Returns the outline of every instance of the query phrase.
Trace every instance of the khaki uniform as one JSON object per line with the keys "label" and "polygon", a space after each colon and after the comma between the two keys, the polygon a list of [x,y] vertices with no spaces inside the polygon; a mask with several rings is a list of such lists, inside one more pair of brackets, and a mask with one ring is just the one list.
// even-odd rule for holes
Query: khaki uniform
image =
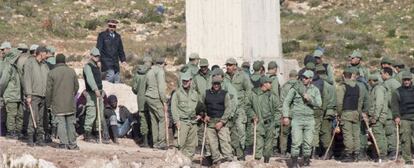
{"label": "khaki uniform", "polygon": [[[337,112],[341,119],[342,133],[343,131],[345,150],[346,154],[359,153],[360,147],[360,114],[362,110],[363,92],[361,88],[356,84],[356,81],[345,79],[344,82],[339,84],[336,91],[337,95]],[[353,88],[357,87],[359,91],[358,98],[357,110],[344,110],[344,103],[345,95],[347,91],[346,89],[346,85]]]}
{"label": "khaki uniform", "polygon": [[146,74],[150,68],[146,65],[139,65],[137,71],[134,76],[133,81],[133,88],[132,86],[133,93],[137,95],[138,113],[139,113],[140,121],[140,132],[144,137],[148,135],[149,130],[149,126],[147,120],[145,116],[148,111],[145,101],[146,83]]}
{"label": "khaki uniform", "polygon": [[151,127],[154,146],[159,147],[165,146],[166,145],[165,121],[164,106],[167,102],[166,94],[166,90],[165,73],[163,67],[159,65],[153,65],[151,69],[147,72],[146,77],[146,93],[145,91],[146,102],[149,108],[151,119]]}
{"label": "khaki uniform", "polygon": [[377,84],[373,86],[372,87],[372,88],[369,95],[369,100],[370,104],[368,113],[370,120],[374,120],[377,122],[373,123],[371,123],[370,122],[372,131],[376,139],[377,144],[379,148],[381,156],[386,156],[387,154],[387,142],[385,132],[385,123],[388,117],[388,112],[387,105],[388,107],[388,102],[386,99],[386,91],[385,87],[381,84]]}
{"label": "khaki uniform", "polygon": [[196,91],[191,88],[187,91],[181,87],[173,94],[171,106],[172,114],[175,123],[179,123],[178,148],[183,154],[191,159],[193,156],[198,143],[197,137],[197,130],[198,130],[196,118],[196,109],[197,105],[200,101],[200,98]]}
{"label": "khaki uniform", "polygon": [[[288,126],[282,125],[281,126],[281,133],[279,141],[280,141],[279,147],[282,154],[284,154],[289,150],[288,147],[288,141],[291,131],[291,125],[286,125]],[[292,79],[288,81],[282,86],[280,94],[280,102],[283,103],[285,98],[287,95],[289,91],[298,81],[299,80],[293,79]]]}
{"label": "khaki uniform", "polygon": [[250,81],[247,77],[243,72],[238,71],[232,76],[225,72],[224,81],[225,83],[229,83],[237,90],[237,95],[238,105],[235,110],[236,112],[233,117],[233,124],[236,125],[237,131],[236,129],[234,133],[238,136],[233,136],[232,140],[233,148],[235,148],[237,158],[242,158],[244,155],[244,149],[246,144],[251,146],[252,142],[252,134],[251,134],[253,130],[251,126],[251,123],[247,124],[247,130],[246,125],[247,120],[246,113],[247,106],[246,105],[246,95],[253,87]]}
{"label": "khaki uniform", "polygon": [[386,95],[388,103],[388,107],[387,119],[385,124],[385,128],[388,146],[388,152],[392,152],[390,153],[396,152],[396,128],[394,120],[393,122],[392,114],[394,113],[391,108],[391,101],[392,93],[398,89],[401,85],[396,79],[392,78],[389,79],[384,81],[383,84],[383,85],[386,89],[387,90]]}

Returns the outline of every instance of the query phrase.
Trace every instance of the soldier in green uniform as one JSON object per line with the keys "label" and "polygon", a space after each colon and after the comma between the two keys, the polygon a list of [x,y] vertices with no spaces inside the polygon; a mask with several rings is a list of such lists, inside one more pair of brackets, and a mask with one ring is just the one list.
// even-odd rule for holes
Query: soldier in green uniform
{"label": "soldier in green uniform", "polygon": [[320,50],[315,50],[313,53],[313,55],[315,59],[316,66],[321,65],[324,67],[326,75],[327,75],[326,81],[330,84],[333,85],[335,85],[335,81],[334,77],[333,68],[331,64],[325,63],[324,63],[323,59],[324,53]]}
{"label": "soldier in green uniform", "polygon": [[387,91],[386,98],[387,96],[388,105],[387,110],[388,108],[387,119],[385,125],[385,129],[387,138],[388,148],[388,157],[390,160],[394,160],[396,155],[396,127],[392,117],[393,112],[391,108],[391,97],[393,92],[397,90],[401,85],[400,82],[396,81],[396,79],[392,77],[393,75],[393,71],[390,67],[386,67],[381,70],[381,77],[384,81],[383,84],[385,87]]}
{"label": "soldier in green uniform", "polygon": [[34,137],[36,137],[36,144],[40,146],[44,146],[44,135],[45,135],[43,118],[46,112],[45,96],[46,88],[47,77],[49,70],[44,60],[47,58],[47,49],[42,46],[36,49],[36,56],[29,58],[26,62],[24,66],[24,76],[23,76],[26,99],[27,104],[32,107],[32,116],[35,120],[37,126],[36,130],[32,120],[29,120],[28,128],[27,132],[29,141],[27,142],[30,147],[35,145]]}
{"label": "soldier in green uniform", "polygon": [[[108,131],[106,122],[104,116],[104,106],[102,96],[103,87],[100,68],[99,66],[100,58],[100,53],[98,49],[94,47],[90,52],[90,59],[88,63],[84,65],[83,71],[83,75],[85,83],[86,93],[86,112],[84,128],[85,132],[84,136],[84,140],[88,142],[96,142],[96,140],[92,133],[94,128],[98,128],[99,125],[98,122],[102,122],[101,123],[102,130],[97,130],[103,132],[103,143],[109,143],[110,139]],[[98,115],[99,113],[100,117],[101,121],[97,121]],[[97,108],[97,104],[99,107],[99,112],[98,114]]]}
{"label": "soldier in green uniform", "polygon": [[344,140],[345,149],[344,153],[343,162],[351,162],[356,161],[360,151],[360,115],[362,108],[362,104],[363,92],[361,88],[356,84],[356,72],[350,68],[346,68],[343,73],[343,81],[338,85],[336,93],[337,93],[337,112],[340,118],[341,124]]}
{"label": "soldier in green uniform", "polygon": [[196,92],[200,95],[204,94],[207,89],[211,88],[211,72],[209,69],[209,64],[207,59],[200,59],[200,65],[199,63],[200,68],[196,75],[194,77],[192,81],[193,82],[192,86]]}
{"label": "soldier in green uniform", "polygon": [[368,113],[370,126],[375,137],[379,150],[380,156],[378,156],[377,151],[373,152],[376,154],[376,159],[384,159],[387,154],[387,141],[385,133],[385,123],[387,119],[388,115],[388,101],[386,98],[386,89],[383,85],[379,83],[379,78],[375,75],[369,75],[369,83],[371,88],[369,95],[369,109]]}
{"label": "soldier in green uniform", "polygon": [[264,157],[264,163],[269,163],[270,158],[272,154],[274,143],[275,145],[275,136],[279,131],[278,127],[281,116],[279,99],[276,95],[271,92],[273,80],[266,76],[260,78],[260,88],[254,88],[250,94],[248,95],[248,99],[247,103],[251,110],[249,110],[249,118],[253,118],[252,122],[257,124],[257,136],[256,153],[254,159],[259,160]]}
{"label": "soldier in green uniform", "polygon": [[212,85],[211,89],[207,90],[205,95],[202,99],[206,109],[206,113],[204,119],[207,124],[207,128],[206,132],[207,140],[210,146],[212,155],[213,163],[217,164],[224,161],[232,161],[233,159],[232,148],[230,144],[231,139],[230,134],[229,128],[226,124],[228,123],[231,116],[234,110],[234,107],[231,100],[231,95],[226,91],[222,90],[222,87],[221,87],[223,80],[220,76],[215,76],[212,80]]}
{"label": "soldier in green uniform", "polygon": [[313,135],[315,123],[314,118],[314,108],[320,108],[322,104],[321,96],[319,91],[311,82],[314,74],[311,70],[306,70],[303,74],[302,81],[295,84],[289,91],[287,95],[284,99],[283,106],[283,124],[287,126],[290,122],[290,117],[292,120],[291,126],[292,128],[292,142],[291,153],[292,163],[293,167],[298,167],[298,163],[297,161],[299,154],[301,146],[302,146],[302,151],[304,158],[304,166],[310,166],[310,155],[311,157]]}
{"label": "soldier in green uniform", "polygon": [[241,67],[244,73],[250,78],[251,74],[250,69],[250,62],[246,61],[244,62],[243,62]]}
{"label": "soldier in green uniform", "polygon": [[[271,92],[276,98],[274,104],[281,104],[280,101],[280,85],[279,80],[277,75],[278,71],[278,66],[276,62],[274,61],[270,61],[267,66],[268,70],[266,73],[266,76],[270,78],[272,81],[271,86],[272,84]],[[275,152],[279,143],[280,144],[278,140],[279,140],[280,131],[276,131],[278,132],[275,132],[275,137],[274,135],[275,140],[274,147]],[[275,128],[276,130],[280,130],[280,122],[281,118],[280,117],[277,121],[276,119]],[[281,108],[281,105],[280,106]]]}
{"label": "soldier in green uniform", "polygon": [[56,119],[58,128],[57,133],[60,141],[59,148],[74,150],[79,149],[76,143],[76,133],[75,128],[76,116],[76,108],[74,98],[78,91],[79,87],[77,76],[74,70],[68,67],[65,63],[65,56],[61,54],[58,54],[56,60],[56,65],[54,69],[50,71],[48,75],[46,95],[46,107],[50,108]]}
{"label": "soldier in green uniform", "polygon": [[174,94],[173,93],[171,107],[173,119],[177,128],[179,133],[178,145],[177,145],[179,149],[183,154],[191,159],[194,155],[194,153],[198,143],[197,133],[198,129],[197,122],[201,119],[201,115],[196,114],[196,107],[200,101],[200,97],[198,93],[191,87],[192,79],[191,73],[187,72],[181,76],[182,84]]}
{"label": "soldier in green uniform", "polygon": [[252,75],[251,74],[250,79],[252,83],[254,88],[256,88],[260,87],[260,79],[263,75],[264,77],[264,71],[263,62],[261,61],[255,61],[253,64],[253,71],[254,71]]}
{"label": "soldier in green uniform", "polygon": [[402,156],[405,161],[405,164],[409,165],[413,165],[412,156],[412,149],[411,147],[412,143],[412,139],[414,124],[414,89],[412,81],[412,74],[406,71],[402,76],[402,86],[393,92],[392,99],[392,104],[391,102],[392,107],[393,115],[395,123],[400,125],[401,142]]}
{"label": "soldier in green uniform", "polygon": [[148,126],[149,121],[148,121],[146,116],[148,116],[148,108],[145,102],[146,82],[146,74],[150,68],[152,64],[152,59],[149,57],[144,57],[143,62],[143,64],[138,65],[137,70],[134,76],[133,81],[133,85],[132,89],[133,93],[137,95],[138,113],[140,120],[140,130],[142,142],[139,147],[147,147],[149,146],[148,141],[149,135],[149,124]]}
{"label": "soldier in green uniform", "polygon": [[166,138],[165,121],[165,112],[168,108],[167,104],[166,91],[166,86],[164,66],[165,62],[165,58],[161,57],[156,59],[155,64],[151,68],[146,74],[146,84],[145,101],[148,105],[151,118],[151,124],[152,136],[154,145],[154,148],[164,149],[170,144],[166,144]]}
{"label": "soldier in green uniform", "polygon": [[200,60],[199,54],[195,53],[191,53],[189,56],[189,62],[187,64],[188,69],[190,72],[192,76],[194,76],[198,73],[199,69],[198,65]]}
{"label": "soldier in green uniform", "polygon": [[[249,131],[254,129],[246,129],[246,124],[247,120],[246,115],[246,96],[249,91],[251,91],[252,87],[253,87],[250,81],[244,73],[237,70],[237,62],[234,58],[230,58],[226,60],[226,67],[227,71],[224,75],[224,81],[233,85],[233,86],[237,91],[238,106],[234,108],[236,108],[236,112],[233,117],[234,123],[236,126],[238,131],[239,139],[233,139],[232,144],[236,151],[236,155],[239,160],[244,160],[245,158],[244,151],[246,144],[252,145],[252,137],[246,134],[246,130],[252,135]],[[247,124],[247,126],[251,126],[251,124]]]}
{"label": "soldier in green uniform", "polygon": [[3,45],[3,43],[1,47],[3,49],[4,57],[3,74],[0,81],[0,87],[5,90],[0,90],[1,96],[4,100],[7,113],[7,132],[6,137],[14,139],[21,138],[23,134],[21,134],[23,123],[23,113],[21,103],[21,86],[20,77],[16,65],[16,61],[19,57],[11,51],[11,47],[10,43],[6,42],[9,45]]}
{"label": "soldier in green uniform", "polygon": [[[315,159],[324,154],[329,145],[332,134],[332,127],[333,121],[336,116],[335,109],[336,111],[336,100],[335,87],[328,82],[328,77],[326,69],[322,64],[317,65],[315,70],[317,75],[317,77],[313,79],[313,83],[320,91],[322,100],[322,104],[321,108],[315,108],[315,129],[313,143],[314,150],[313,155]],[[319,144],[321,144],[322,148],[319,148]]]}
{"label": "soldier in green uniform", "polygon": [[364,81],[367,81],[368,75],[369,77],[369,72],[367,68],[361,65],[362,55],[359,50],[354,50],[350,56],[349,55],[350,61],[348,67],[352,67],[356,68],[359,73],[362,75],[360,75],[363,79],[364,77]]}
{"label": "soldier in green uniform", "polygon": [[[287,153],[289,149],[288,146],[288,140],[290,136],[291,130],[291,129],[290,125],[286,125],[282,124],[281,127],[282,132],[279,139],[280,143],[279,146],[281,154],[287,157],[288,157]],[[280,94],[280,102],[283,103],[285,98],[287,95],[289,91],[298,81],[298,72],[295,70],[291,70],[289,73],[289,80],[282,86]]]}
{"label": "soldier in green uniform", "polygon": [[[401,83],[402,81],[402,74],[407,71],[408,73],[409,71],[409,69],[404,66],[406,65],[402,62],[397,60],[397,61],[394,62],[393,66],[397,74],[394,77],[397,81]],[[414,78],[414,75],[413,76]]]}

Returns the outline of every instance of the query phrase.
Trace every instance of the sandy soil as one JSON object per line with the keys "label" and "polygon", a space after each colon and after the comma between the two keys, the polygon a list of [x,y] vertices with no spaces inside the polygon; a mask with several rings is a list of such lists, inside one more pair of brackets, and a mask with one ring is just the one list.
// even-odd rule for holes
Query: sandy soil
{"label": "sandy soil", "polygon": [[[78,144],[80,147],[80,151],[73,151],[58,149],[54,148],[58,143],[54,143],[46,147],[28,147],[25,143],[15,140],[11,140],[0,137],[0,152],[4,158],[5,155],[12,156],[19,156],[23,154],[31,154],[36,158],[45,160],[53,163],[58,167],[64,168],[81,167],[89,168],[90,167],[148,167],[175,167],[173,164],[165,162],[166,155],[167,151],[158,150],[138,147],[131,139],[120,139],[120,145],[110,144],[109,145],[88,143],[78,139]],[[333,160],[325,161],[313,160],[310,167],[331,168],[387,168],[410,167],[402,165],[403,164],[389,161],[381,163],[368,162],[348,163],[343,163]],[[253,161],[249,155],[246,162],[239,162],[227,163],[214,167],[223,167],[227,168],[238,167],[288,167],[284,159],[275,157],[271,159],[270,164],[263,164],[263,162]],[[199,165],[194,163],[192,167],[199,167]],[[199,157],[197,154],[194,159]]]}

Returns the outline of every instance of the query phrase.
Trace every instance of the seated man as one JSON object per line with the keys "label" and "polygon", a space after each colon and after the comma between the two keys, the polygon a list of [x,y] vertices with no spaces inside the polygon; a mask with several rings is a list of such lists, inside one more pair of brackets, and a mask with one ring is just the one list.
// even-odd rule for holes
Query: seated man
{"label": "seated man", "polygon": [[112,135],[112,138],[114,143],[118,143],[117,137],[124,137],[132,127],[132,125],[137,122],[133,119],[132,115],[128,109],[124,106],[120,105],[118,107],[118,101],[116,96],[111,94],[108,98],[108,104],[105,106],[104,115],[110,131]]}

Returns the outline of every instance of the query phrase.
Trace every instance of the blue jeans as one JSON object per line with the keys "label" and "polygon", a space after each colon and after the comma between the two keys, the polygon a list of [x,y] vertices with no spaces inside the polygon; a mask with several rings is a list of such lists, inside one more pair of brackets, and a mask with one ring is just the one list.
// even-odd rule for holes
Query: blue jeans
{"label": "blue jeans", "polygon": [[120,83],[120,73],[118,72],[114,73],[116,72],[112,69],[108,69],[106,72],[106,75],[105,80],[109,81],[107,82],[116,83]]}
{"label": "blue jeans", "polygon": [[118,137],[122,137],[126,135],[131,128],[129,119],[126,119],[124,123],[119,123],[117,124],[118,128]]}

